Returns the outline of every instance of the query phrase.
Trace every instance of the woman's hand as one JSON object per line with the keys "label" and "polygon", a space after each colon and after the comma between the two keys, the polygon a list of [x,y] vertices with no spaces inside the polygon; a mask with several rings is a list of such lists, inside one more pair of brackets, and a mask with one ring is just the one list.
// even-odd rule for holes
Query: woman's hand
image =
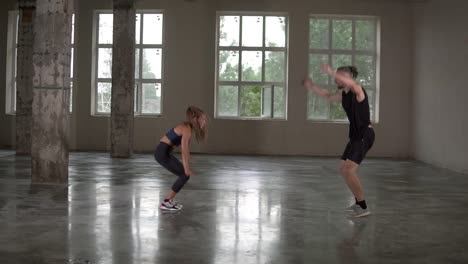
{"label": "woman's hand", "polygon": [[190,176],[189,177],[194,175],[192,170],[189,168],[190,169],[185,169],[185,171],[184,171],[186,176]]}

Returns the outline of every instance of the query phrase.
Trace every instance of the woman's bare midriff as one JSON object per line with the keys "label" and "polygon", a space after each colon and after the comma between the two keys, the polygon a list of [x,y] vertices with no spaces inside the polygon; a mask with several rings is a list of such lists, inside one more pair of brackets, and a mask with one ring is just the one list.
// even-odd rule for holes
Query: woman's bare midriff
{"label": "woman's bare midriff", "polygon": [[169,146],[173,146],[173,143],[166,137],[168,136],[163,136],[160,141],[161,142],[168,144]]}

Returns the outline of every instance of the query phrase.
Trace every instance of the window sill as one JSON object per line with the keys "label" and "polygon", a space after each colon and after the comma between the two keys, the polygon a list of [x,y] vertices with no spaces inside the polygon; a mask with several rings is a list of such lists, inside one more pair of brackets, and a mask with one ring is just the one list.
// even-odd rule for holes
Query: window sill
{"label": "window sill", "polygon": [[[160,114],[155,115],[151,114],[136,114],[135,113],[134,118],[143,118],[154,119],[161,118],[164,117]],[[105,118],[109,118],[111,117],[110,113],[108,114],[98,114],[94,113],[96,114],[91,114],[92,117]]]}
{"label": "window sill", "polygon": [[336,121],[330,120],[321,120],[311,119],[307,119],[307,122],[311,123],[328,124],[336,124],[345,125],[349,125],[349,121],[344,121],[346,120],[341,121],[337,120]]}
{"label": "window sill", "polygon": [[[6,112],[5,115],[10,116],[16,116],[16,112],[12,113],[13,112]],[[67,113],[71,116],[73,113],[74,112],[71,112]]]}
{"label": "window sill", "polygon": [[[324,124],[334,124],[345,125],[349,125],[349,121],[339,121],[325,120],[321,120],[307,119],[307,122],[313,123]],[[371,122],[371,124],[372,126],[379,125],[379,122]]]}
{"label": "window sill", "polygon": [[216,117],[213,119],[218,120],[223,120],[240,121],[278,121],[283,122],[288,121],[287,119],[277,118],[257,118],[239,117]]}
{"label": "window sill", "polygon": [[136,118],[141,118],[156,119],[164,117],[160,114],[138,114],[133,116]]}

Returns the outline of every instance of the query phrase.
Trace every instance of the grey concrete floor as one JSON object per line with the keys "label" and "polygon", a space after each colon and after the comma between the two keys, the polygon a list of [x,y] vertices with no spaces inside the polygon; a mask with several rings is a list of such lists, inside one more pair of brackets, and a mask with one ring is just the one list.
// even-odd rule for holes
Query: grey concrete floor
{"label": "grey concrete floor", "polygon": [[354,200],[337,172],[338,160],[300,157],[258,157],[193,155],[193,167],[195,174],[176,199],[185,206],[182,212],[165,214],[158,209],[160,201],[176,178],[156,164],[152,155],[136,155],[131,159],[110,159],[106,153],[71,153],[69,185],[30,185],[30,158],[16,157],[12,151],[0,151],[0,263],[120,263],[124,264],[143,263],[241,263],[468,263],[468,176],[411,161],[367,160],[359,171],[364,185],[372,215],[364,219],[352,220],[342,210]]}

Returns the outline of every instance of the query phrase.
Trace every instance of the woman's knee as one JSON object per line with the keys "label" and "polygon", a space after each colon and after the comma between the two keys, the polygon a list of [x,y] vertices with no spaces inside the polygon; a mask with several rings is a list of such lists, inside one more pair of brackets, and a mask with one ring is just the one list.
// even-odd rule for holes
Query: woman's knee
{"label": "woman's knee", "polygon": [[167,155],[166,154],[159,151],[157,151],[154,153],[154,157],[157,162],[162,165],[166,163],[167,163],[168,159]]}
{"label": "woman's knee", "polygon": [[179,175],[179,179],[175,182],[172,188],[173,191],[177,193],[181,190],[188,181],[190,177],[185,175]]}
{"label": "woman's knee", "polygon": [[184,174],[180,176],[179,177],[184,184],[190,179],[190,177]]}

